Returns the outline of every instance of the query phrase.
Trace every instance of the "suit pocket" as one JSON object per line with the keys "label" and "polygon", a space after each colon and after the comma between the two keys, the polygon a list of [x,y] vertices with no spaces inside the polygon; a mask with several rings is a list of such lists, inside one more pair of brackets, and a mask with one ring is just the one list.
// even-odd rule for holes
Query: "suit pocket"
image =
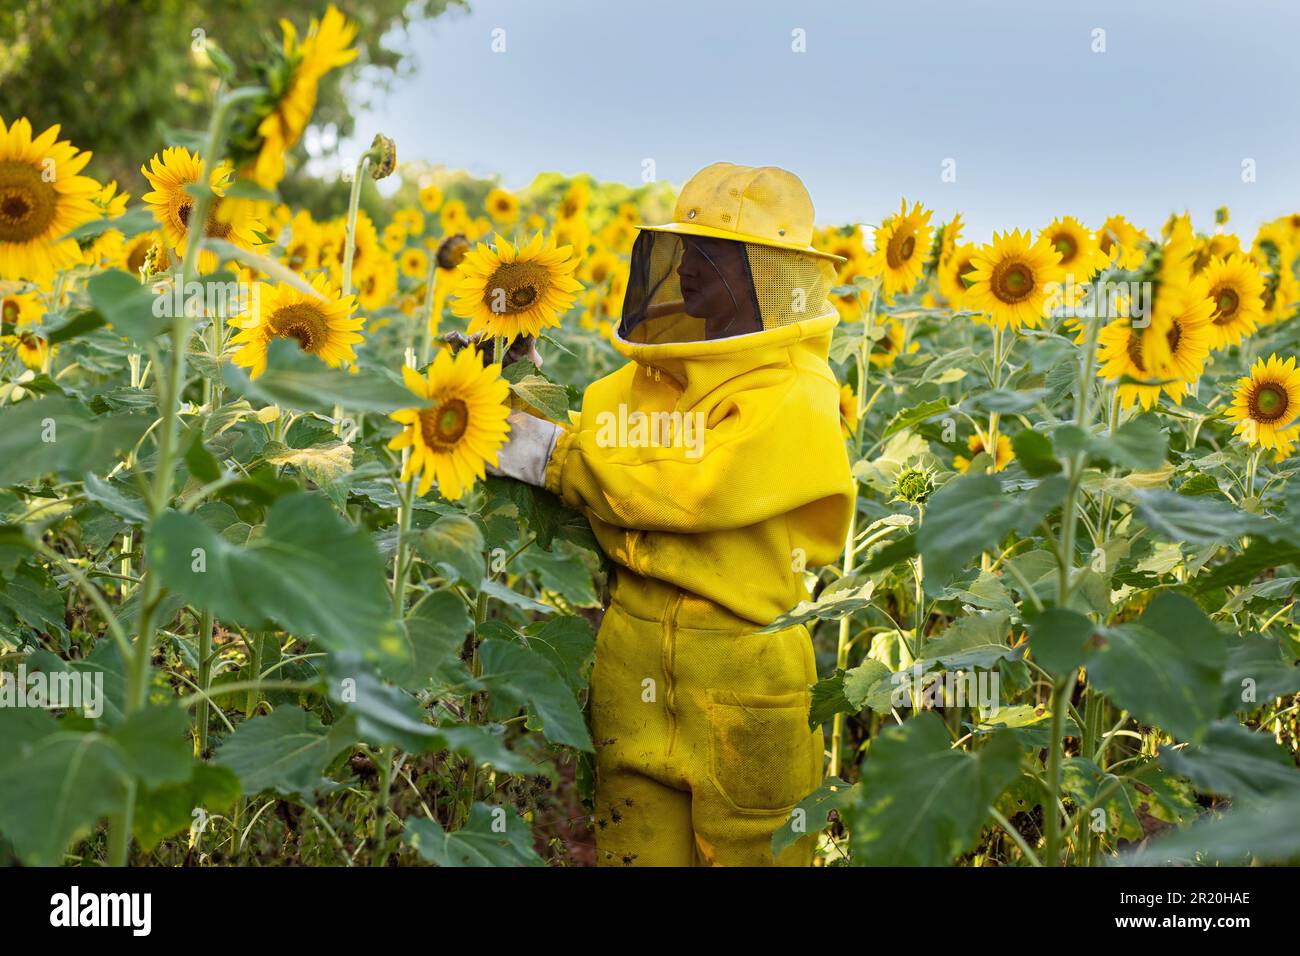
{"label": "suit pocket", "polygon": [[764,811],[787,810],[815,788],[814,769],[820,769],[814,734],[807,725],[810,695],[804,691],[779,695],[757,695],[728,692],[710,693],[711,778],[726,798],[739,809]]}

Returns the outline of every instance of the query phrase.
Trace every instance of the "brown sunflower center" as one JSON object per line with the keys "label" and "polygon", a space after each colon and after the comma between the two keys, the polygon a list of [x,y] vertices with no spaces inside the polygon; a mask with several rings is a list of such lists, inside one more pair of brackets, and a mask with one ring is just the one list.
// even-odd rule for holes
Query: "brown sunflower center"
{"label": "brown sunflower center", "polygon": [[426,445],[436,450],[447,450],[455,446],[467,430],[469,422],[469,414],[467,404],[462,399],[448,399],[438,406],[420,411],[419,416],[421,431]]}
{"label": "brown sunflower center", "polygon": [[1260,423],[1269,423],[1278,421],[1287,413],[1290,402],[1286,390],[1276,383],[1266,382],[1257,386],[1250,399],[1250,417]]}
{"label": "brown sunflower center", "polygon": [[5,299],[0,310],[0,316],[2,316],[3,322],[12,324],[17,322],[20,312],[20,310],[17,302],[11,299]]}
{"label": "brown sunflower center", "polygon": [[1229,286],[1222,286],[1212,291],[1211,298],[1215,302],[1216,310],[1213,318],[1216,323],[1221,324],[1230,321],[1239,308],[1240,300],[1236,291]]}
{"label": "brown sunflower center", "polygon": [[516,262],[503,264],[496,270],[485,291],[485,302],[495,314],[525,312],[541,299],[549,285],[549,275],[545,268],[533,262]]}
{"label": "brown sunflower center", "polygon": [[[224,239],[228,237],[232,230],[231,224],[223,221],[218,217],[219,203],[215,202],[210,206],[207,216],[205,231],[205,235],[213,238]],[[192,199],[184,199],[176,212],[177,217],[184,228],[188,231],[194,203]]]}
{"label": "brown sunflower center", "polygon": [[1015,304],[1029,297],[1034,292],[1034,273],[1027,263],[1012,258],[999,263],[994,269],[991,284],[993,294],[1001,301],[1008,304]]}
{"label": "brown sunflower center", "polygon": [[899,268],[910,261],[915,251],[916,241],[914,230],[909,226],[904,225],[891,237],[886,252],[887,263],[892,268]]}
{"label": "brown sunflower center", "polygon": [[55,217],[58,195],[52,183],[44,180],[40,170],[27,163],[12,161],[0,162],[0,242],[29,242],[43,235]]}
{"label": "brown sunflower center", "polygon": [[1067,234],[1058,234],[1053,241],[1054,248],[1061,254],[1061,264],[1064,265],[1071,263],[1077,253],[1078,247],[1073,237]]}
{"label": "brown sunflower center", "polygon": [[269,324],[273,334],[278,337],[295,340],[303,352],[312,353],[320,351],[324,346],[328,338],[328,328],[325,316],[309,304],[301,303],[283,307],[272,314]]}
{"label": "brown sunflower center", "polygon": [[153,240],[145,240],[137,243],[130,251],[127,258],[127,263],[128,271],[134,275],[138,273],[144,264]]}

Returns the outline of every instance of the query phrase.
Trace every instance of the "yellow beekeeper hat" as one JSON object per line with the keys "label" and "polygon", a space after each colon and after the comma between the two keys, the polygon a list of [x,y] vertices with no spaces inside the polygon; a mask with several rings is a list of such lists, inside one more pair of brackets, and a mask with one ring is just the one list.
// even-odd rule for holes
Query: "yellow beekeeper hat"
{"label": "yellow beekeeper hat", "polygon": [[683,186],[676,203],[673,222],[656,226],[640,226],[642,230],[733,240],[801,252],[840,264],[847,259],[812,247],[814,211],[809,193],[800,179],[788,170],[770,166],[755,167],[719,162],[703,168]]}

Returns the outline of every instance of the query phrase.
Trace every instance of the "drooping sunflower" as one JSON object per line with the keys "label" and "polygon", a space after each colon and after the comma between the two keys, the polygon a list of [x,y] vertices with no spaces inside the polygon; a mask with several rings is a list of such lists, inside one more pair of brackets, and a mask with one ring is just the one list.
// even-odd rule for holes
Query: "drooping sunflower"
{"label": "drooping sunflower", "polygon": [[498,234],[495,248],[481,243],[467,255],[461,266],[452,304],[453,313],[469,320],[468,332],[505,337],[509,342],[520,336],[536,336],[544,328],[558,325],[562,314],[570,307],[582,286],[573,276],[578,262],[571,257],[571,246],[557,246],[554,233],[547,239],[539,232],[528,244],[518,249]]}
{"label": "drooping sunflower", "polygon": [[484,201],[484,209],[493,222],[499,225],[507,225],[516,221],[520,213],[520,204],[518,198],[507,190],[498,187],[490,190]]}
{"label": "drooping sunflower", "polygon": [[41,287],[48,287],[56,273],[81,262],[81,251],[76,239],[64,238],[69,231],[102,215],[95,201],[102,188],[93,178],[79,175],[93,154],[80,151],[68,141],[58,141],[59,125],[52,126],[34,138],[30,122],[23,116],[7,125],[0,115],[0,279],[27,279]]}
{"label": "drooping sunflower", "polygon": [[284,93],[256,128],[262,144],[251,165],[251,178],[264,188],[273,189],[285,174],[285,155],[300,139],[316,106],[319,81],[326,73],[355,59],[358,51],[349,47],[358,32],[356,24],[349,22],[339,10],[331,4],[321,19],[311,21],[307,34],[300,42],[294,24],[283,18],[280,23],[283,34],[282,51],[289,73]]}
{"label": "drooping sunflower", "polygon": [[1038,234],[1040,239],[1044,239],[1060,253],[1060,269],[1064,277],[1072,277],[1073,283],[1086,283],[1106,264],[1107,258],[1101,250],[1097,240],[1093,233],[1074,217],[1064,216],[1056,219]]}
{"label": "drooping sunflower", "polygon": [[1051,284],[1060,281],[1059,253],[1043,236],[1033,242],[1029,233],[1017,230],[995,235],[993,243],[978,250],[972,260],[973,269],[967,275],[968,288],[964,297],[965,308],[985,312],[998,327],[1018,329],[1023,326],[1038,327],[1044,318],[1044,304]]}
{"label": "drooping sunflower", "polygon": [[423,497],[435,480],[442,497],[455,501],[486,475],[485,464],[497,465],[498,454],[509,432],[507,399],[510,393],[508,384],[500,377],[500,365],[484,366],[476,349],[464,348],[454,356],[447,350],[440,351],[424,377],[410,367],[402,367],[405,384],[420,399],[420,405],[392,413],[390,417],[404,426],[402,432],[389,442],[388,448],[411,450],[401,477],[404,481],[420,475],[417,493]]}
{"label": "drooping sunflower", "polygon": [[1235,254],[1243,254],[1240,240],[1235,234],[1227,233],[1218,233],[1210,236],[1198,238],[1195,243],[1195,251],[1192,263],[1193,272],[1199,273],[1205,270],[1215,258],[1226,259]]}
{"label": "drooping sunflower", "polygon": [[[967,472],[973,459],[986,451],[987,437],[978,430],[968,438],[967,445],[970,452],[970,457],[958,455],[953,459],[953,467],[955,471],[963,474]],[[1009,438],[1005,434],[999,433],[996,442],[996,453],[994,457],[994,471],[1001,471],[1016,457]]]}
{"label": "drooping sunflower", "polygon": [[1135,379],[1119,385],[1118,393],[1122,407],[1129,407],[1139,400],[1145,410],[1156,405],[1163,391],[1178,405],[1202,372],[1210,351],[1212,307],[1202,278],[1187,285],[1163,286],[1158,293],[1160,299],[1147,326],[1139,329],[1131,317],[1121,317],[1103,327],[1098,334],[1099,376],[1105,380]]}
{"label": "drooping sunflower", "polygon": [[365,320],[353,316],[356,300],[354,296],[341,297],[323,276],[315,276],[311,284],[319,295],[309,294],[289,284],[272,285],[262,282],[256,284],[247,307],[242,313],[229,319],[229,324],[241,330],[231,338],[231,344],[238,347],[232,357],[233,364],[250,369],[250,377],[255,378],[265,372],[268,345],[275,339],[294,340],[303,352],[314,355],[333,368],[355,360],[353,345],[364,340],[360,330]]}
{"label": "drooping sunflower", "polygon": [[1280,455],[1289,454],[1296,439],[1300,412],[1300,373],[1294,356],[1282,361],[1274,354],[1267,360],[1260,358],[1255,361],[1249,376],[1240,379],[1228,414],[1229,418],[1238,421],[1233,433],[1242,435],[1249,445],[1278,449]]}
{"label": "drooping sunflower", "polygon": [[909,291],[921,276],[930,245],[932,228],[929,223],[932,212],[916,202],[909,213],[906,199],[903,198],[899,213],[891,217],[876,228],[874,234],[875,248],[868,261],[868,274],[880,276],[886,298]]}
{"label": "drooping sunflower", "polygon": [[[196,199],[185,188],[204,177],[206,164],[198,154],[191,154],[185,147],[167,147],[161,155],[155,154],[148,166],[142,166],[141,171],[153,188],[142,197],[160,225],[169,248],[184,256],[187,247],[191,213]],[[208,237],[223,239],[242,248],[251,249],[258,243],[257,233],[264,226],[252,213],[251,204],[246,201],[224,199],[224,194],[232,178],[232,171],[226,163],[207,173],[209,184],[215,195],[208,212],[204,233]],[[205,249],[200,260],[200,272],[212,272],[218,264],[217,254]]]}
{"label": "drooping sunflower", "polygon": [[1256,264],[1244,255],[1234,253],[1226,258],[1212,258],[1201,273],[1206,279],[1209,298],[1214,307],[1211,334],[1211,348],[1217,351],[1240,343],[1244,337],[1253,334],[1264,317],[1264,281]]}
{"label": "drooping sunflower", "polygon": [[938,274],[939,290],[951,309],[963,308],[970,275],[974,269],[973,260],[978,248],[972,243],[967,243],[956,247],[941,264]]}
{"label": "drooping sunflower", "polygon": [[1135,269],[1142,264],[1146,254],[1142,244],[1149,240],[1145,232],[1138,229],[1122,215],[1113,215],[1106,220],[1098,233],[1099,249],[1106,255],[1107,259],[1123,269]]}

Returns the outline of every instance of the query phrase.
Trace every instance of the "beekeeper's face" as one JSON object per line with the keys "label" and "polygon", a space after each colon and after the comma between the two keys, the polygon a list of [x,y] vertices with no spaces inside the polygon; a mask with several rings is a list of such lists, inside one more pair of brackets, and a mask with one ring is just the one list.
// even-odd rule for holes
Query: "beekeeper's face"
{"label": "beekeeper's face", "polygon": [[755,312],[750,275],[743,245],[733,241],[701,237],[684,237],[682,259],[677,271],[683,300],[683,309],[688,315],[705,319],[707,338],[715,338],[760,330],[762,325]]}

